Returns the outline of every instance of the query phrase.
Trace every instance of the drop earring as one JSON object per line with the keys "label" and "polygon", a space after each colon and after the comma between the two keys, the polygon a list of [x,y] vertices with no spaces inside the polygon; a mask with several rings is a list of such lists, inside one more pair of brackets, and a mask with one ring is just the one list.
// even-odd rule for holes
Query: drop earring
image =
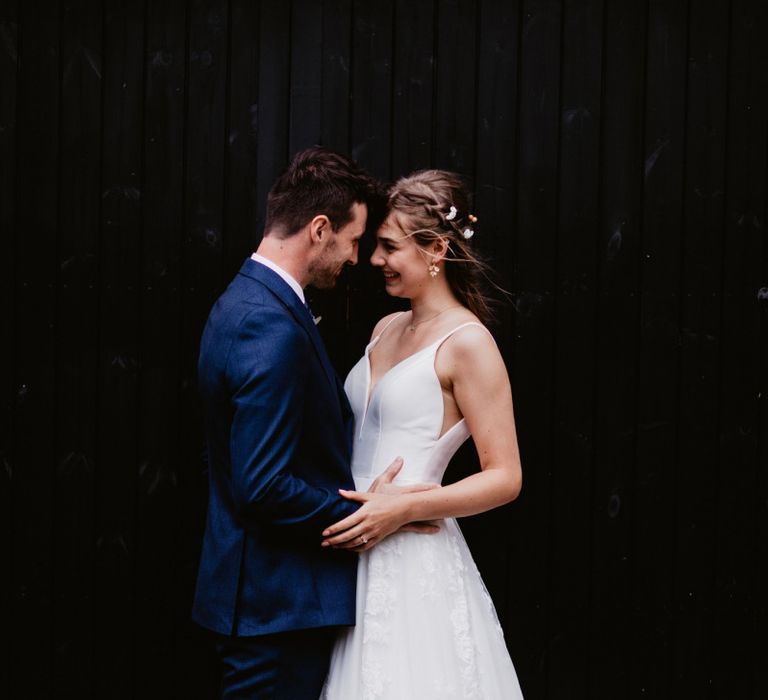
{"label": "drop earring", "polygon": [[436,278],[440,268],[433,262],[428,266],[428,270],[430,275],[433,279]]}

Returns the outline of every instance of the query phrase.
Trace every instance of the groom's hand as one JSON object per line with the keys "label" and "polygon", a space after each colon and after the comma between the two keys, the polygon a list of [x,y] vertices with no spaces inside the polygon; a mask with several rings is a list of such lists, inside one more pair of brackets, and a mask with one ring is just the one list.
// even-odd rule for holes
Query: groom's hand
{"label": "groom's hand", "polygon": [[368,493],[379,493],[389,495],[399,495],[399,494],[420,492],[440,488],[440,485],[436,483],[419,483],[404,485],[397,485],[393,483],[394,480],[403,467],[404,461],[402,457],[397,457],[374,481],[368,489]]}
{"label": "groom's hand", "polygon": [[[438,483],[420,483],[405,485],[395,485],[393,481],[404,465],[403,457],[397,457],[384,472],[377,477],[369,488],[368,493],[398,494],[419,492],[441,488]],[[400,527],[398,532],[409,531],[424,534],[433,534],[439,530],[439,521],[434,520],[408,523]]]}

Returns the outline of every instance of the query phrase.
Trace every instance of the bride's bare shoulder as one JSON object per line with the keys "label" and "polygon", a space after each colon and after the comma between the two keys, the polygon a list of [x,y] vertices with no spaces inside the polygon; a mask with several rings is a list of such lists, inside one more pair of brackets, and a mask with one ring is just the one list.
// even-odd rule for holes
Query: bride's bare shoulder
{"label": "bride's bare shoulder", "polygon": [[397,317],[401,315],[404,312],[394,312],[383,317],[376,323],[372,332],[371,336],[371,340],[372,340],[382,333],[387,326]]}
{"label": "bride's bare shoulder", "polygon": [[477,318],[471,317],[455,332],[448,337],[442,350],[443,356],[448,358],[452,361],[461,364],[473,364],[500,356],[499,350],[491,333]]}

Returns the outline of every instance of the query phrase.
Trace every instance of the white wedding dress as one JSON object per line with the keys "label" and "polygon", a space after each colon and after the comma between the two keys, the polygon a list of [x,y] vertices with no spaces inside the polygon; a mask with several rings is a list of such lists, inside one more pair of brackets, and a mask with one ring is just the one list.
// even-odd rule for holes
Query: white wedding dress
{"label": "white wedding dress", "polygon": [[[331,700],[445,700],[449,698],[488,700],[511,700],[523,697],[492,602],[455,519],[442,520],[439,534],[395,533],[359,557],[356,624],[341,633],[334,647],[329,673],[321,698]],[[440,482],[450,459],[469,434],[463,419],[440,436],[443,420],[443,394],[434,367],[435,356],[444,339],[469,324],[465,324],[392,367],[371,390],[370,353],[382,334],[373,339],[347,378],[345,388],[356,418],[352,470],[357,490],[366,492],[373,480],[399,455],[405,463],[395,483]]]}

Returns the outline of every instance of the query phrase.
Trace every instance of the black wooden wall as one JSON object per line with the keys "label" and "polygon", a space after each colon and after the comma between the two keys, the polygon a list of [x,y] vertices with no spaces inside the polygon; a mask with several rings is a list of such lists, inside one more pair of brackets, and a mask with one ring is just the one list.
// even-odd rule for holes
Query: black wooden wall
{"label": "black wooden wall", "polygon": [[[217,669],[204,640],[188,621],[205,501],[203,449],[195,382],[196,343],[210,304],[259,239],[266,191],[293,151],[317,142],[342,149],[384,179],[424,166],[447,167],[465,174],[476,195],[477,245],[491,256],[513,296],[497,334],[512,375],[525,477],[524,493],[515,505],[465,522],[465,530],[498,608],[525,693],[531,699],[760,698],[768,696],[766,566],[768,527],[768,251],[766,212],[768,144],[768,11],[763,0],[144,0],[1,1],[0,20],[0,325],[2,336],[0,444],[1,696],[9,698],[213,698]],[[392,306],[363,264],[323,306],[323,333],[342,373],[359,352],[376,316]],[[472,467],[473,455],[465,449],[453,470],[454,477]]]}

